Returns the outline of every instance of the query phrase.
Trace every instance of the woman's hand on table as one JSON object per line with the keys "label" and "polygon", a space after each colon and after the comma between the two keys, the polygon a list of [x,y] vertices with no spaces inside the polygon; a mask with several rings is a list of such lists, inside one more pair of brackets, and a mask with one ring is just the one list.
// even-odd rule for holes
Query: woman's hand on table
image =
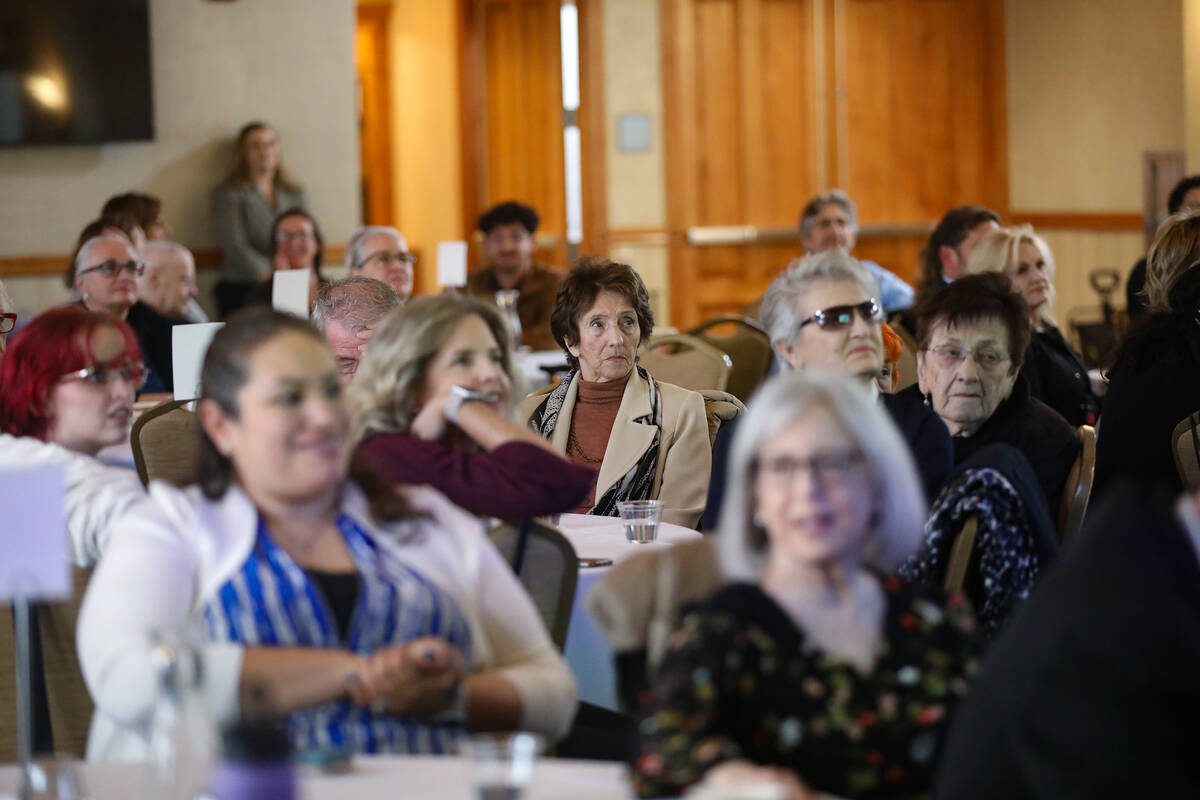
{"label": "woman's hand on table", "polygon": [[431,716],[445,709],[451,701],[451,690],[462,678],[464,665],[461,653],[442,639],[426,637],[378,651],[364,658],[354,680],[347,687],[352,700],[359,705],[368,706],[393,714],[420,718]]}

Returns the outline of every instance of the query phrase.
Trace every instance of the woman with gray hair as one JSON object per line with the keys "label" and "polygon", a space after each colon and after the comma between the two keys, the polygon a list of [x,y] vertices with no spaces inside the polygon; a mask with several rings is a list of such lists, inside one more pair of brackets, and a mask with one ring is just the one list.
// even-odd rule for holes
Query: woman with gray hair
{"label": "woman with gray hair", "polygon": [[848,797],[921,795],[928,792],[941,743],[951,715],[976,670],[977,643],[971,633],[974,623],[960,600],[884,577],[919,546],[924,510],[917,475],[902,437],[880,407],[847,376],[816,370],[774,378],[754,399],[735,439],[730,467],[729,498],[722,512],[717,549],[721,570],[733,582],[684,616],[669,643],[642,725],[642,753],[636,764],[636,779],[642,796],[675,794],[711,772],[714,782],[729,774],[789,784],[794,796],[804,796],[798,780],[818,791]]}
{"label": "woman with gray hair", "polygon": [[479,515],[516,519],[569,511],[585,496],[596,474],[561,457],[546,440],[510,419],[513,379],[508,329],[494,308],[474,299],[452,295],[415,298],[386,316],[375,329],[348,393],[353,413],[356,465],[372,467],[394,483],[431,485],[461,507]]}
{"label": "woman with gray hair", "polygon": [[[875,380],[884,367],[884,350],[881,330],[882,314],[876,281],[861,263],[837,249],[796,259],[769,287],[762,303],[761,319],[784,370],[828,369],[855,377],[865,393],[875,398],[891,415],[918,466],[926,497],[933,498],[952,468],[953,450],[948,431],[936,414],[917,399],[891,394],[880,394]],[[703,526],[710,530],[717,525],[725,491],[725,472],[737,419],[720,430],[713,455],[713,468]]]}

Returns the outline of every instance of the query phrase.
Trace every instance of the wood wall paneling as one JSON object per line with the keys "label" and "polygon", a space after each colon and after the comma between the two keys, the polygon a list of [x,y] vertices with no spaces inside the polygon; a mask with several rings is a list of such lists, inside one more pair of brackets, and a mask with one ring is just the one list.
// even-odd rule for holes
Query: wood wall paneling
{"label": "wood wall paneling", "polygon": [[360,150],[363,214],[365,223],[371,225],[396,225],[393,201],[392,139],[390,127],[391,107],[390,69],[388,51],[388,29],[391,5],[359,5],[357,9],[356,46],[357,73],[360,90]]}

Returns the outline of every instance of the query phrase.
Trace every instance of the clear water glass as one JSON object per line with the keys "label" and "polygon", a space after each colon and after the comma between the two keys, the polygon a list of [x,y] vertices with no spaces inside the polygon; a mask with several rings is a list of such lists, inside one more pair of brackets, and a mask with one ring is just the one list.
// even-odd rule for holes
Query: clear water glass
{"label": "clear water glass", "polygon": [[634,500],[618,502],[618,509],[627,541],[633,543],[642,544],[651,543],[656,540],[657,531],[662,515],[662,500]]}
{"label": "clear water glass", "polygon": [[473,761],[473,779],[477,800],[520,800],[526,787],[531,781],[535,764],[544,749],[544,740],[536,734],[525,732],[518,733],[480,734],[469,737],[460,743],[460,751]]}

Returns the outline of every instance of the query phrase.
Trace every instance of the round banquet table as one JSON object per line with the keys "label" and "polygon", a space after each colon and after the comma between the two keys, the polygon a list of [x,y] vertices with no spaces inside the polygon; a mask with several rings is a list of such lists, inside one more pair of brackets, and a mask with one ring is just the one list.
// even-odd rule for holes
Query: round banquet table
{"label": "round banquet table", "polygon": [[[564,655],[578,683],[579,699],[611,710],[618,710],[614,661],[613,653],[603,635],[596,627],[584,607],[584,599],[600,577],[608,571],[607,567],[580,567],[576,591]],[[673,544],[702,538],[697,531],[666,522],[659,524],[656,543],[637,544],[626,541],[620,518],[573,514],[562,514],[557,525],[574,547],[579,558],[607,558],[616,563],[638,552],[669,547]]]}

